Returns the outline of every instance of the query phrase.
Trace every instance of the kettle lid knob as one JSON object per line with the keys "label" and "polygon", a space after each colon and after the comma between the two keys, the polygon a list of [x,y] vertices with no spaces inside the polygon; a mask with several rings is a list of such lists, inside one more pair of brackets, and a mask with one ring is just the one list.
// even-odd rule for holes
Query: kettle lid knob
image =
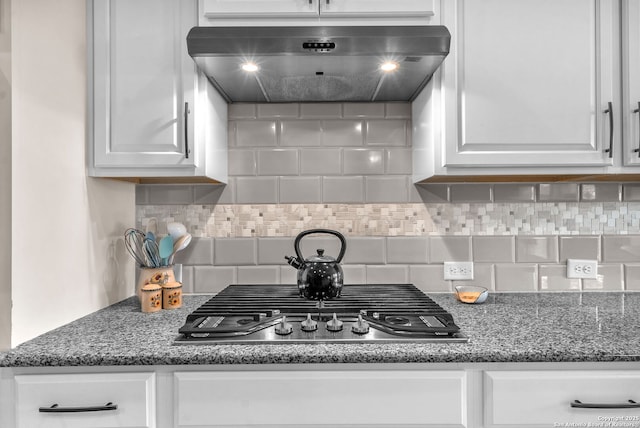
{"label": "kettle lid knob", "polygon": [[318,256],[323,256],[325,250],[323,249],[317,249],[317,252]]}

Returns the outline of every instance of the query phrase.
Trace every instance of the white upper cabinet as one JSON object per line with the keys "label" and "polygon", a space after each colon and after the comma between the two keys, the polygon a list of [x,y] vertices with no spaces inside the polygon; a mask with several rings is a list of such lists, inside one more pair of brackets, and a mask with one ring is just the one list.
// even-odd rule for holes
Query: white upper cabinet
{"label": "white upper cabinet", "polygon": [[640,6],[636,0],[621,2],[614,0],[461,0],[442,2],[441,21],[452,33],[451,51],[429,86],[413,104],[414,181],[456,176],[529,175],[555,175],[632,174],[638,172],[624,165],[640,164],[638,153],[640,119],[635,111],[640,100]]}
{"label": "white upper cabinet", "polygon": [[[400,0],[396,1],[376,0],[199,0],[201,16],[200,25],[215,25],[216,23],[238,25],[316,25],[320,23],[332,25],[359,25],[371,23],[370,19],[377,19],[388,20],[399,19],[399,21],[379,21],[374,24],[414,24],[422,22],[425,18],[434,15],[434,0]],[[344,18],[364,18],[364,21],[354,20],[344,21]]]}
{"label": "white upper cabinet", "polygon": [[197,5],[195,1],[147,0],[105,0],[93,2],[93,38],[92,42],[93,92],[93,150],[90,162],[90,175],[139,179],[157,178],[161,181],[173,177],[186,181],[226,181],[226,104],[198,71],[186,48],[186,36],[190,28],[197,24]]}
{"label": "white upper cabinet", "polygon": [[[615,51],[618,13],[614,6],[615,1],[555,0],[515,1],[509,0],[465,0],[454,2],[444,2],[443,22],[453,34],[451,53],[443,65],[443,71],[445,166],[545,166],[554,165],[599,166],[612,164],[613,159],[607,151],[612,143],[619,144],[620,132],[613,123],[613,141],[610,137],[611,125],[609,119],[621,115],[616,109],[619,105],[619,58]],[[606,112],[611,102],[613,112]]]}
{"label": "white upper cabinet", "polygon": [[624,0],[622,13],[623,21],[623,104],[622,110],[624,153],[623,158],[625,165],[640,165],[640,0]]}

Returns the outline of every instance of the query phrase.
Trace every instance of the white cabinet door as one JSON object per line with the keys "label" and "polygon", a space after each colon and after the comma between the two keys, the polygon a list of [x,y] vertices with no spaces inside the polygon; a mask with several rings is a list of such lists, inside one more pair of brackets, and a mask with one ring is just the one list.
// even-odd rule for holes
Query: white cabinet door
{"label": "white cabinet door", "polygon": [[429,16],[434,15],[434,7],[433,0],[398,0],[394,1],[382,0],[320,0],[320,15],[324,17],[380,17],[384,16],[393,17],[406,17]]}
{"label": "white cabinet door", "polygon": [[623,105],[622,111],[623,123],[624,155],[623,159],[625,165],[640,165],[640,0],[624,0],[623,5]]}
{"label": "white cabinet door", "polygon": [[[503,427],[526,427],[583,426],[602,427],[629,426],[633,427],[640,425],[640,408],[626,408],[622,406],[632,405],[629,400],[640,403],[640,374],[636,371],[557,371],[486,371],[485,376],[485,398],[484,411],[486,428]],[[621,406],[617,408],[589,408],[590,405]],[[584,407],[572,407],[571,403]]]}
{"label": "white cabinet door", "polygon": [[[618,12],[616,0],[460,0],[443,2],[442,20],[452,33],[451,52],[442,65],[442,83],[444,124],[443,137],[445,148],[441,166],[451,167],[560,166],[599,166],[612,164],[614,157],[620,157],[619,95]],[[606,151],[612,142],[615,146],[612,156]],[[614,110],[608,113],[609,102]]]}
{"label": "white cabinet door", "polygon": [[201,12],[207,19],[224,18],[245,18],[253,17],[258,18],[281,17],[317,17],[319,13],[317,0],[270,0],[266,1],[262,0],[201,0]]}
{"label": "white cabinet door", "polygon": [[116,428],[120,427],[137,428],[155,427],[155,373],[102,373],[100,374],[68,374],[22,375],[15,376],[15,390],[16,428]]}
{"label": "white cabinet door", "polygon": [[177,399],[176,416],[178,427],[302,427],[400,427],[404,426],[437,427],[465,427],[467,423],[466,406],[466,374],[462,371],[324,371],[176,372],[174,384]]}

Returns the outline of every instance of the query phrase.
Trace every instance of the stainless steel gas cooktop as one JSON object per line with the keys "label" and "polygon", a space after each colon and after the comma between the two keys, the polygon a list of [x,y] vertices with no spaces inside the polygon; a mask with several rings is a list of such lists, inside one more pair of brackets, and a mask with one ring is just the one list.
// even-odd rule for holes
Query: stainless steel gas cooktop
{"label": "stainless steel gas cooktop", "polygon": [[322,302],[301,298],[296,285],[230,285],[189,315],[184,325],[179,330],[180,336],[175,340],[175,344],[242,344],[301,343],[374,343],[378,342],[397,343],[452,342],[463,343],[469,340],[460,330],[450,314],[412,284],[377,284],[373,285],[344,285],[340,297]]}

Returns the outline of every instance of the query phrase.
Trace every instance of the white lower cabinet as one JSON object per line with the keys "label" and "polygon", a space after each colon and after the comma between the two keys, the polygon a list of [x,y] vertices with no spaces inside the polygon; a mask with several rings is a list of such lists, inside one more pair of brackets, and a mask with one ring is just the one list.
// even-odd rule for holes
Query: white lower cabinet
{"label": "white lower cabinet", "polygon": [[[562,427],[566,426],[615,427],[640,427],[640,407],[624,408],[632,404],[629,399],[640,403],[640,371],[589,371],[585,370],[573,371],[538,371],[486,371],[484,375],[484,386],[485,396],[484,411],[485,427]],[[572,402],[579,407],[571,407]],[[608,406],[612,408],[597,408]]]}
{"label": "white lower cabinet", "polygon": [[174,389],[176,400],[175,417],[178,427],[402,427],[467,427],[466,399],[467,395],[465,371],[417,371],[409,370],[323,371],[255,371],[233,372],[175,372]]}
{"label": "white lower cabinet", "polygon": [[15,428],[118,428],[122,427],[139,428],[155,427],[156,403],[155,373],[96,373],[94,374],[67,374],[17,375],[14,379],[15,403]]}

